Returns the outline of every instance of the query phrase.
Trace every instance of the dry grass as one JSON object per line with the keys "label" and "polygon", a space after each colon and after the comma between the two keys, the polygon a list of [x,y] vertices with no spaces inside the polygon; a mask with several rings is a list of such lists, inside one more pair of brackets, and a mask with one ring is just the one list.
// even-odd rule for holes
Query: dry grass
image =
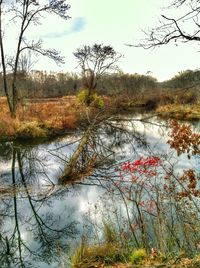
{"label": "dry grass", "polygon": [[74,268],[78,268],[97,267],[109,267],[105,265],[113,265],[119,261],[123,258],[123,254],[118,246],[114,244],[110,243],[106,243],[98,246],[91,246],[83,244],[80,245],[76,250],[74,254],[71,259],[71,267]]}
{"label": "dry grass", "polygon": [[[0,139],[7,138],[19,137],[30,138],[49,136],[60,134],[64,134],[68,130],[74,130],[84,124],[88,124],[97,114],[101,109],[94,107],[87,107],[77,102],[76,96],[69,96],[61,98],[41,99],[37,99],[31,100],[26,99],[22,101],[18,104],[17,115],[16,119],[11,118],[6,100],[6,98],[0,97]],[[106,106],[104,110],[104,116],[108,116],[110,113],[114,113],[114,107],[112,102],[110,98],[105,97]]]}
{"label": "dry grass", "polygon": [[199,120],[200,118],[200,107],[199,103],[190,105],[174,104],[170,104],[162,106],[159,107],[156,111],[157,113],[163,117],[179,119],[184,120]]}
{"label": "dry grass", "polygon": [[7,137],[14,137],[23,136],[23,132],[25,135],[25,137],[36,137],[40,136],[43,137],[45,133],[49,134],[61,132],[65,131],[67,129],[75,129],[79,120],[77,112],[76,113],[77,107],[75,97],[65,98],[67,97],[59,99],[53,99],[30,101],[26,100],[19,104],[16,119],[11,118],[6,100],[5,98],[0,98],[0,138]]}
{"label": "dry grass", "polygon": [[97,263],[93,264],[94,265],[89,267],[100,268],[133,268],[133,266],[129,264],[118,263],[110,265],[107,265],[103,263],[101,263],[95,262]]}
{"label": "dry grass", "polygon": [[71,267],[74,268],[91,268],[89,267],[104,268],[154,268],[162,267],[169,268],[195,268],[200,267],[200,255],[197,254],[195,257],[191,258],[177,256],[171,257],[173,256],[166,257],[159,255],[154,257],[150,254],[145,256],[142,260],[135,262],[129,261],[130,257],[131,256],[127,257],[125,262],[124,256],[127,255],[123,249],[112,243],[106,244],[98,246],[94,246],[90,245],[90,246],[82,244],[76,250],[74,254],[71,259]]}
{"label": "dry grass", "polygon": [[[61,98],[25,100],[21,101],[18,106],[17,115],[16,119],[11,118],[5,96],[0,98],[0,139],[6,139],[16,137],[22,137],[31,138],[49,136],[65,133],[68,130],[73,130],[82,125],[91,121],[99,111],[98,108],[92,107],[89,108],[77,102],[75,95]],[[182,119],[200,119],[200,114],[199,103],[191,105],[183,105],[171,104],[159,107],[156,112],[162,116]],[[104,117],[128,110],[129,108],[133,109],[138,104],[134,102],[133,106],[128,104],[133,103],[133,100],[122,96],[113,98],[113,97],[104,96],[103,99],[105,105],[103,109],[104,111]]]}
{"label": "dry grass", "polygon": [[[160,261],[150,259],[150,258],[141,264],[137,264],[125,263],[117,262],[112,264],[108,264],[104,262],[100,261],[93,262],[89,263],[80,264],[76,267],[81,268],[89,268],[93,267],[98,268],[162,268],[198,268],[200,267],[200,263],[199,256],[197,256],[192,259],[186,258],[182,258],[178,261],[177,261],[174,259],[170,261],[168,261],[164,263]],[[76,266],[71,266],[74,267]]]}

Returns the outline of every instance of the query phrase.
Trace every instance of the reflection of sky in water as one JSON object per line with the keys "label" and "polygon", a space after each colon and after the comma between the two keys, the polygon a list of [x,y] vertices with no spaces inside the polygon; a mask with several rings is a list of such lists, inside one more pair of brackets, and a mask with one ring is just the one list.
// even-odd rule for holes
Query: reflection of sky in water
{"label": "reflection of sky in water", "polygon": [[[18,221],[21,238],[28,248],[36,252],[45,242],[39,238],[44,228],[47,238],[52,244],[57,243],[59,249],[59,243],[70,246],[79,239],[85,224],[85,215],[89,213],[91,220],[95,221],[102,222],[101,213],[105,207],[105,203],[100,201],[105,197],[109,198],[105,188],[101,186],[97,180],[90,178],[84,181],[82,185],[61,186],[52,184],[57,184],[58,178],[62,173],[63,167],[66,160],[73,152],[78,143],[71,143],[79,137],[66,137],[53,142],[31,147],[23,147],[25,154],[24,164],[28,190],[24,189],[21,193],[17,192],[16,201],[18,206],[14,208],[14,198],[12,194],[1,198],[2,203],[0,207],[2,216],[1,232],[3,237],[12,237],[14,230],[16,231],[16,216]],[[112,148],[115,153],[115,157],[116,161],[133,160],[139,156],[150,155],[162,156],[164,154],[171,155],[171,150],[166,142],[168,129],[164,126],[161,127],[157,125],[151,124],[153,120],[149,119],[151,123],[143,123],[138,121],[134,123],[135,132],[133,134],[144,138],[145,146],[143,146],[131,137],[130,140],[124,136],[121,144],[116,145]],[[199,158],[195,157],[189,161],[186,155],[182,155],[176,166],[176,172],[193,167],[197,168],[199,165]],[[0,165],[0,171],[2,182],[4,178],[7,185],[12,183],[11,174],[11,170],[12,160],[8,159],[6,162],[4,158]],[[57,267],[58,263],[54,260],[48,265],[40,259],[27,254],[25,258],[29,260],[37,267]],[[59,230],[73,223],[76,223],[74,228],[75,234],[68,234],[65,236],[54,236],[54,230]],[[127,121],[121,123],[129,132],[133,130],[132,123]],[[66,257],[70,251],[59,250],[53,254],[62,254]],[[16,180],[20,180],[18,164],[16,162]],[[111,199],[106,205],[121,206]],[[102,134],[105,143],[112,140],[112,135],[107,138]],[[36,170],[33,175],[27,172],[31,168]],[[176,152],[171,160],[176,163]],[[154,119],[156,124],[161,124],[165,122],[158,122]],[[28,199],[26,190],[30,194]],[[43,227],[38,227],[39,222]],[[94,184],[99,184],[99,186],[91,185]],[[23,254],[27,249],[23,249]],[[29,188],[29,180],[31,182]]]}
{"label": "reflection of sky in water", "polygon": [[12,161],[7,161],[9,162],[1,163],[0,168],[0,172],[2,176],[2,173],[5,173],[10,172],[11,162]]}

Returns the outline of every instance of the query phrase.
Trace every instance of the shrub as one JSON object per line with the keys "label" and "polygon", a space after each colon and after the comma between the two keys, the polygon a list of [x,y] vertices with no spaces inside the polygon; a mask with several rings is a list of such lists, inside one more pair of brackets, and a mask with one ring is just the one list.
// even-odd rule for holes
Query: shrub
{"label": "shrub", "polygon": [[[96,93],[94,93],[90,96],[91,106],[93,106],[97,108],[103,108],[104,106],[104,102],[102,98],[103,97],[101,97]],[[88,104],[87,103],[89,97],[89,93],[88,89],[84,89],[82,90],[78,93],[77,98],[78,103],[84,104]]]}
{"label": "shrub", "polygon": [[92,105],[97,108],[103,108],[104,106],[104,102],[102,98],[103,97],[98,96],[97,93],[94,93],[92,96]]}
{"label": "shrub", "polygon": [[85,104],[87,100],[89,93],[90,92],[86,89],[81,90],[78,94],[77,97],[77,99],[78,103]]}
{"label": "shrub", "polygon": [[133,263],[139,263],[143,261],[147,256],[147,254],[145,250],[143,249],[137,249],[139,250],[134,250],[130,255],[130,262]]}
{"label": "shrub", "polygon": [[197,101],[198,97],[196,92],[189,91],[185,93],[182,93],[182,92],[178,95],[177,100],[178,103],[187,104],[195,104]]}

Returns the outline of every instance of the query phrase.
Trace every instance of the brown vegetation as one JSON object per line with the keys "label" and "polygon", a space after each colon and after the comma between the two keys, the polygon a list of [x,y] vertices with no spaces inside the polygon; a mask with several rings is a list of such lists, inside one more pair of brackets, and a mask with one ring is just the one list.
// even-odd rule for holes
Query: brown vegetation
{"label": "brown vegetation", "polygon": [[102,98],[97,95],[96,102],[88,108],[77,99],[80,97],[71,96],[67,96],[60,98],[27,99],[22,99],[18,106],[16,119],[11,118],[5,96],[0,98],[0,138],[3,139],[20,137],[33,138],[49,136],[66,133],[66,131],[73,130],[81,126],[96,114],[99,110],[103,110],[104,116],[108,117],[109,116],[118,113],[142,110],[153,110],[157,107],[156,111],[158,115],[175,118],[184,119],[199,119],[200,117],[199,105],[197,104],[188,105],[184,104],[172,104],[162,105],[162,103],[171,102],[172,94],[166,100],[166,95],[160,94],[159,96],[158,92],[153,93],[149,93],[142,96],[139,94],[135,97],[125,93],[118,96],[103,96]]}
{"label": "brown vegetation", "polygon": [[[93,101],[90,107],[86,107],[82,99],[86,98],[86,91],[80,91],[80,80],[76,75],[62,74],[47,74],[40,72],[25,76],[26,79],[20,80],[20,88],[16,119],[11,118],[5,96],[0,98],[0,138],[30,137],[31,138],[49,136],[65,133],[66,131],[75,129],[87,121],[100,110],[104,110],[104,117],[118,113],[146,110],[153,110],[159,115],[164,117],[188,120],[200,119],[199,100],[199,90],[198,83],[192,84],[193,78],[199,81],[199,72],[195,71],[181,73],[168,81],[159,83],[152,77],[148,76],[119,74],[106,75],[101,78],[93,96]],[[68,94],[77,94],[77,98],[75,95],[62,96]],[[0,75],[0,83],[2,86],[2,78]],[[45,98],[50,96],[53,98]]]}
{"label": "brown vegetation", "polygon": [[176,104],[170,104],[159,106],[156,110],[157,114],[164,118],[171,118],[183,120],[199,120],[200,118],[200,108],[199,103],[190,105]]}
{"label": "brown vegetation", "polygon": [[[63,134],[70,130],[74,130],[78,127],[80,127],[97,114],[97,112],[103,108],[96,107],[91,107],[89,108],[82,104],[78,102],[76,96],[68,96],[63,98],[43,99],[35,99],[37,100],[24,99],[19,105],[17,110],[17,114],[16,119],[13,119],[10,114],[6,100],[6,98],[2,97],[0,99],[0,139],[17,138],[36,138],[50,136],[54,135]],[[114,114],[115,106],[114,108],[115,103],[111,101],[111,98],[106,97],[105,100],[105,116],[108,116],[110,112]]]}
{"label": "brown vegetation", "polygon": [[76,129],[77,125],[78,116],[76,110],[75,98],[66,98],[54,99],[54,101],[46,99],[46,100],[32,102],[25,100],[19,104],[19,106],[16,119],[11,118],[7,104],[5,98],[0,98],[0,132],[1,138],[6,137],[44,137],[44,136],[62,132],[67,129]]}

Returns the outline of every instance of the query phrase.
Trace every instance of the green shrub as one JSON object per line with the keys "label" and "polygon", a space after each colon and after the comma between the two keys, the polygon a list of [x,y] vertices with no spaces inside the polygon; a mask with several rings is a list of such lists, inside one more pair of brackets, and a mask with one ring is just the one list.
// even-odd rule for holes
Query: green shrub
{"label": "green shrub", "polygon": [[78,103],[85,104],[89,103],[88,102],[89,97],[90,98],[90,102],[91,106],[93,106],[97,108],[103,108],[104,106],[104,102],[102,98],[103,97],[100,97],[97,93],[93,93],[90,97],[89,95],[89,91],[88,89],[84,89],[82,90],[78,93],[77,98]]}
{"label": "green shrub", "polygon": [[130,262],[134,264],[135,263],[139,263],[143,261],[147,256],[147,254],[145,250],[143,249],[137,249],[139,250],[134,250],[130,255]]}
{"label": "green shrub", "polygon": [[20,137],[26,138],[30,138],[45,137],[47,135],[46,130],[42,129],[39,125],[38,122],[34,121],[32,122],[24,122],[23,125],[19,125],[16,130],[17,136]]}
{"label": "green shrub", "polygon": [[101,98],[98,94],[97,96],[97,93],[94,93],[92,96],[92,105],[96,107],[97,108],[103,108],[104,106],[104,102],[102,98],[102,96]]}
{"label": "green shrub", "polygon": [[78,103],[85,104],[88,98],[89,93],[88,89],[84,89],[82,90],[78,93],[77,98]]}

